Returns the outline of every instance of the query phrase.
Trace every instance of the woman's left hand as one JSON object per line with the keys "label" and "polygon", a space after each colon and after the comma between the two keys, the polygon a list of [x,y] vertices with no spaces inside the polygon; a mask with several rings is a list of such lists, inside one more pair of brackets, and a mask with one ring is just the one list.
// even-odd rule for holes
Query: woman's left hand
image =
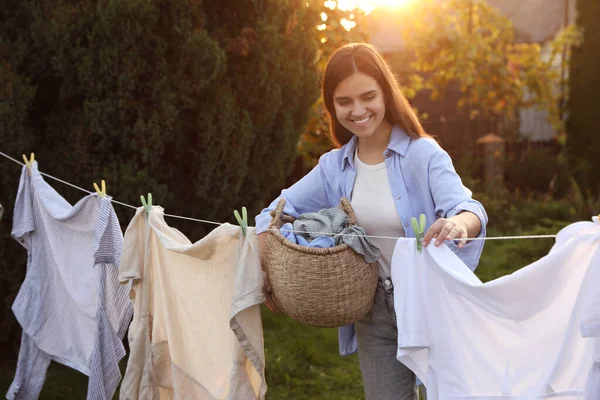
{"label": "woman's left hand", "polygon": [[462,248],[466,244],[468,236],[467,228],[467,224],[460,220],[448,218],[438,218],[435,222],[426,232],[423,239],[423,246],[427,246],[435,238],[435,246],[438,247],[446,240],[461,239],[458,244],[458,248]]}

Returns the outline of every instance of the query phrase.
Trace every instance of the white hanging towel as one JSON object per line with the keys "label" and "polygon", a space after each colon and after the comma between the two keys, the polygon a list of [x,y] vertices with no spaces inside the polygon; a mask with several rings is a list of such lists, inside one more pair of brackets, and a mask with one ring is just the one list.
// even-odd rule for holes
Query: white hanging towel
{"label": "white hanging towel", "polygon": [[247,400],[264,398],[266,392],[264,347],[260,305],[264,300],[262,271],[257,237],[253,228],[248,228],[247,237],[243,236],[240,227],[227,224],[221,225],[200,241],[192,244],[181,232],[165,224],[163,208],[153,207],[147,218],[145,210],[140,207],[125,233],[125,249],[120,277],[124,281],[133,280],[132,297],[134,304],[134,318],[130,326],[129,337],[131,352],[119,397],[124,400],[143,399],[192,399],[196,400],[231,399]]}
{"label": "white hanging towel", "polygon": [[426,385],[429,400],[538,400],[542,399],[565,400],[584,399],[586,379],[594,361],[594,345],[592,340],[582,337],[580,321],[588,294],[599,290],[598,276],[592,277],[592,266],[600,264],[600,225],[589,222],[578,222],[559,231],[555,244],[547,256],[511,274],[483,284],[446,246],[428,246],[419,254],[414,240],[399,239],[393,257],[392,277],[394,286],[398,329],[398,343],[397,358],[414,372]]}
{"label": "white hanging towel", "polygon": [[12,307],[14,313],[23,330],[15,378],[6,395],[7,399],[33,400],[39,397],[50,361],[55,361],[89,376],[87,400],[100,400],[111,399],[121,378],[118,362],[126,355],[122,341],[132,315],[132,307],[128,298],[129,287],[119,284],[118,269],[123,243],[123,236],[109,197],[100,198],[95,194],[88,195],[72,206],[44,181],[34,161],[30,174],[23,166],[14,212],[12,236],[28,250],[27,274]]}

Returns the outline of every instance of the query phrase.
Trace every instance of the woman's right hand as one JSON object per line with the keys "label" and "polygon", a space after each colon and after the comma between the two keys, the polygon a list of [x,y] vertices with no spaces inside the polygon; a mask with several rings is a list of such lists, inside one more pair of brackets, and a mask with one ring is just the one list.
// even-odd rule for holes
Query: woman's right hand
{"label": "woman's right hand", "polygon": [[265,297],[265,301],[264,303],[267,307],[271,311],[275,313],[280,313],[281,311],[280,310],[274,302],[274,301],[271,294],[271,289],[268,278],[267,274],[263,269],[263,277],[264,281],[263,292]]}
{"label": "woman's right hand", "polygon": [[[275,304],[271,294],[271,289],[267,274],[263,267],[263,278],[264,282],[263,287],[263,291],[265,298],[264,304],[274,313],[281,313],[280,309]],[[267,236],[265,231],[257,236],[258,237],[259,245],[261,253],[261,257],[264,253],[264,250]]]}

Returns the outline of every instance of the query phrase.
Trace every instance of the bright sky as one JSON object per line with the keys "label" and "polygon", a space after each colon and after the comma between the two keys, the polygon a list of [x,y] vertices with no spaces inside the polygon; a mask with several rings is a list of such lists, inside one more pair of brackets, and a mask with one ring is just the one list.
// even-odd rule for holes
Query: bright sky
{"label": "bright sky", "polygon": [[325,6],[329,8],[333,9],[337,6],[340,10],[352,10],[357,8],[361,9],[368,14],[375,8],[380,7],[400,7],[416,0],[336,0],[325,0]]}

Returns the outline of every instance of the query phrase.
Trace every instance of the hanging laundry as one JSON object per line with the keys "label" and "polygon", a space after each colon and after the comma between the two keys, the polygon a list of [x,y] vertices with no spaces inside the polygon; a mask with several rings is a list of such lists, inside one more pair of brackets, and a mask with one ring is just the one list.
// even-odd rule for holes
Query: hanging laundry
{"label": "hanging laundry", "polygon": [[4,209],[1,203],[0,206],[0,219],[1,219],[3,215]]}
{"label": "hanging laundry", "polygon": [[111,399],[121,378],[118,362],[126,355],[122,341],[132,315],[132,308],[128,298],[129,287],[119,284],[118,269],[123,243],[123,236],[109,197],[100,198],[95,194],[88,195],[72,206],[44,181],[34,161],[30,175],[27,167],[23,167],[15,205],[12,236],[28,250],[27,274],[12,307],[15,316],[23,330],[15,378],[6,394],[7,399],[31,400],[39,398],[50,361],[55,361],[89,376],[87,400]]}
{"label": "hanging laundry", "polygon": [[134,317],[129,330],[130,356],[120,391],[120,398],[124,400],[151,399],[192,399],[196,400],[231,399],[263,399],[266,392],[263,332],[259,305],[264,301],[263,280],[258,242],[254,228],[248,228],[245,237],[239,227],[228,224],[221,225],[200,241],[192,244],[181,232],[165,224],[163,208],[154,206],[148,214],[141,206],[125,232],[125,251],[122,258],[121,281],[133,280],[132,295],[134,306]]}
{"label": "hanging laundry", "polygon": [[[586,279],[592,286],[586,291],[587,295],[584,299],[584,309],[581,321],[581,330],[583,337],[589,338],[593,342],[594,350],[593,356],[594,362],[589,372],[585,391],[586,393],[585,400],[596,400],[600,399],[600,292],[598,283],[600,282],[600,262],[595,262],[590,268],[589,275]],[[594,217],[593,222],[600,225],[599,217]]]}
{"label": "hanging laundry", "polygon": [[338,207],[323,209],[318,212],[300,214],[293,224],[294,231],[296,231],[296,238],[300,236],[312,240],[320,236],[323,236],[323,232],[336,234],[338,235],[334,236],[336,245],[344,243],[363,256],[366,262],[372,263],[378,260],[380,256],[380,250],[366,236],[366,231],[361,227],[355,225],[349,227],[348,216],[343,210]]}
{"label": "hanging laundry", "polygon": [[399,239],[392,260],[392,278],[396,291],[395,302],[398,332],[397,358],[414,372],[425,383],[429,400],[492,399],[528,400],[533,399],[584,399],[586,379],[594,361],[592,341],[582,337],[579,323],[587,294],[598,289],[600,281],[590,278],[591,267],[600,263],[600,225],[580,221],[559,232],[555,244],[547,256],[511,274],[483,284],[447,246],[428,246],[420,253],[416,251],[414,239]]}

